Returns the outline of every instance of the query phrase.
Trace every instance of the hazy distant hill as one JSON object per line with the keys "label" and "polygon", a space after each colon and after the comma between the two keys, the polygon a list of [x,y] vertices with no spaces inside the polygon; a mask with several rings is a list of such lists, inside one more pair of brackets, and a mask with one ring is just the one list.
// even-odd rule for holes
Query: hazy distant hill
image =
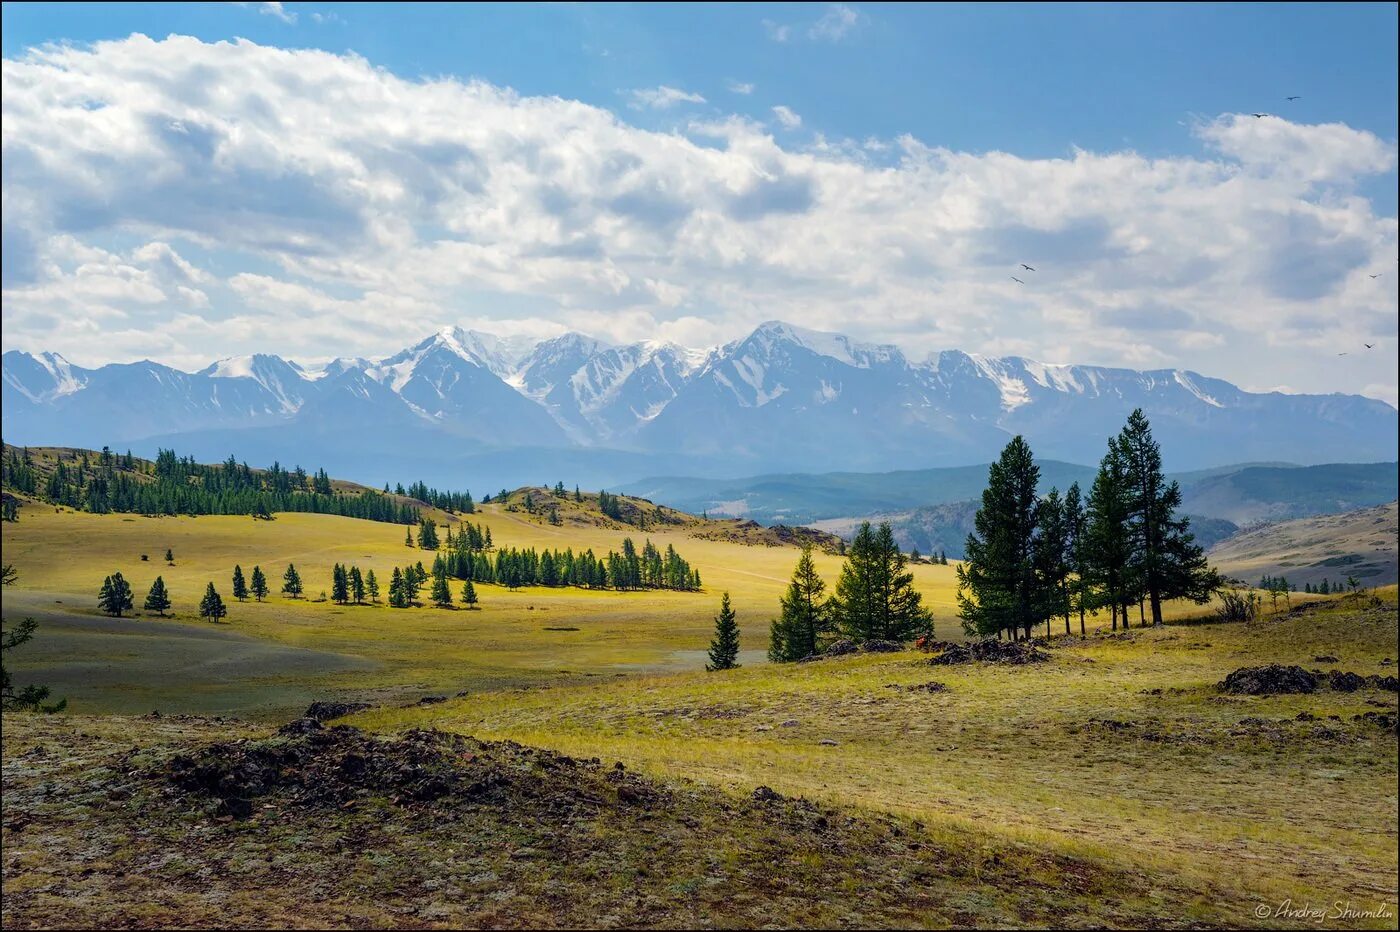
{"label": "hazy distant hill", "polygon": [[1400,563],[1397,559],[1398,515],[1400,508],[1394,500],[1384,505],[1337,514],[1304,518],[1272,524],[1239,534],[1211,549],[1210,558],[1223,572],[1254,584],[1263,575],[1282,576],[1300,588],[1306,583],[1319,584],[1325,577],[1336,585],[1352,575],[1368,587],[1400,582]]}

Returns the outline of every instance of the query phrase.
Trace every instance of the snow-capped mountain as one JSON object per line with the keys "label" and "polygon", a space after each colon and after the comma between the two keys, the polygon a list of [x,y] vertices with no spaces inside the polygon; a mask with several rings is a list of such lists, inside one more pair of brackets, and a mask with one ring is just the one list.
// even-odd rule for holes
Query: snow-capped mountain
{"label": "snow-capped mountain", "polygon": [[[1250,460],[1281,460],[1301,463],[1392,460],[1397,447],[1397,411],[1388,404],[1359,396],[1258,394],[1185,370],[1140,371],[977,356],[951,350],[914,362],[898,349],[771,321],[741,339],[708,351],[649,341],[617,347],[575,332],[533,343],[448,326],[411,347],[378,359],[337,359],[316,369],[264,354],[224,359],[192,374],[148,361],[83,369],[52,353],[5,352],[3,359],[4,436],[8,442],[129,445],[151,437],[171,444],[196,433],[211,446],[284,448],[353,430],[368,443],[391,434],[404,457],[418,447],[445,463],[490,449],[633,451],[608,462],[732,464],[735,470],[887,469],[986,462],[1017,432],[1043,457],[1093,464],[1132,409],[1144,408],[1174,470]],[[314,461],[315,450],[288,449],[282,459]]]}

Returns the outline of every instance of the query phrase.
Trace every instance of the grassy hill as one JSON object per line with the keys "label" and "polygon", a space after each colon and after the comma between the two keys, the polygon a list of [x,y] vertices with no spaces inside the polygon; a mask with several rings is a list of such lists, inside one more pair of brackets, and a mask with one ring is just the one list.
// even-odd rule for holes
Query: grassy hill
{"label": "grassy hill", "polygon": [[1400,534],[1400,523],[1397,519],[1397,501],[1385,505],[1337,514],[1278,522],[1238,534],[1212,549],[1209,555],[1222,571],[1252,583],[1265,575],[1286,577],[1289,582],[1301,587],[1306,583],[1317,584],[1328,578],[1334,586],[1353,576],[1366,587],[1393,584],[1400,580],[1400,558],[1397,554],[1397,538]]}

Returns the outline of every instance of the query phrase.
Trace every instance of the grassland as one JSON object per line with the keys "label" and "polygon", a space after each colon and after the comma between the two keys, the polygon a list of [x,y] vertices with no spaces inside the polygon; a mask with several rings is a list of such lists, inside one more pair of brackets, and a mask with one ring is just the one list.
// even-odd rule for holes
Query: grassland
{"label": "grassland", "polygon": [[1342,585],[1348,576],[1354,576],[1365,586],[1391,585],[1400,580],[1400,555],[1397,551],[1397,538],[1400,534],[1400,503],[1392,502],[1379,506],[1340,513],[1280,522],[1237,534],[1216,547],[1210,556],[1225,573],[1252,581],[1265,575],[1286,577],[1292,585],[1318,584],[1329,578],[1332,585]]}
{"label": "grassland", "polygon": [[[647,532],[660,547],[670,542],[702,572],[704,593],[481,588],[481,611],[357,607],[288,599],[231,604],[228,622],[214,626],[192,617],[195,598],[211,578],[226,596],[231,564],[261,565],[275,584],[287,562],[296,562],[314,598],[336,562],[357,564],[386,579],[392,567],[431,555],[404,547],[401,527],[330,516],[151,518],[30,509],[3,529],[5,557],[21,574],[4,595],[6,617],[39,617],[39,636],[16,653],[19,682],[42,681],[73,700],[75,716],[49,720],[6,716],[6,851],[7,904],[17,877],[32,925],[52,921],[66,891],[83,894],[84,916],[106,923],[217,922],[189,877],[234,870],[221,889],[249,922],[523,924],[535,922],[684,925],[708,916],[718,925],[808,922],[889,925],[1251,925],[1258,904],[1349,901],[1359,910],[1387,906],[1390,920],[1348,919],[1340,925],[1395,927],[1397,872],[1396,733],[1358,715],[1396,715],[1396,693],[1371,690],[1268,697],[1221,696],[1214,684],[1237,667],[1277,661],[1370,674],[1393,672],[1398,632],[1393,588],[1377,604],[1357,599],[1304,600],[1253,625],[1184,624],[1059,641],[1046,665],[933,667],[914,651],[776,667],[762,661],[767,627],[797,550],[695,538],[690,524]],[[643,828],[630,814],[604,832],[610,854],[582,874],[527,871],[494,847],[505,826],[466,826],[479,850],[449,872],[461,903],[436,895],[445,843],[422,819],[376,836],[403,883],[371,895],[269,855],[283,845],[313,844],[328,864],[362,878],[370,868],[317,835],[312,815],[255,829],[224,825],[164,797],[149,819],[121,808],[106,827],[121,837],[92,854],[108,884],[123,863],[152,856],[146,839],[196,826],[201,843],[153,885],[131,880],[128,891],[154,904],[149,913],[100,907],[101,887],[73,879],[66,866],[100,804],[94,795],[74,817],[42,799],[44,781],[72,780],[76,793],[120,769],[117,748],[148,742],[171,753],[192,741],[267,734],[267,726],[90,717],[96,712],[195,711],[283,721],[313,698],[365,698],[379,707],[349,721],[386,737],[420,726],[625,763],[662,787],[685,787],[684,821],[651,826],[670,845],[697,825],[704,829],[650,880],[638,880],[647,849],[622,836]],[[802,850],[809,881],[727,911],[718,901],[758,882],[762,860],[797,841],[765,824],[724,833],[735,803],[759,785],[827,807],[859,826],[846,840],[876,864],[863,874],[829,848]],[[577,520],[561,527],[492,505],[478,514],[498,545],[610,549],[641,532]],[[94,607],[97,582],[120,569],[141,595],[158,572],[176,595],[176,618],[105,619]],[[701,672],[720,590],[731,591],[744,633],[741,669],[720,675]],[[954,567],[913,568],[942,637],[956,637]],[[305,881],[326,894],[324,910],[244,893]],[[939,852],[938,861],[872,840],[891,818]],[[13,849],[11,786],[46,840]],[[933,892],[917,902],[879,884],[878,910],[858,906],[877,873]],[[588,906],[528,909],[527,897],[552,883]],[[616,874],[645,889],[640,900],[595,885]],[[353,818],[335,829],[343,845],[371,830]],[[818,569],[834,582],[840,558],[817,554]],[[1182,623],[1205,610],[1176,604],[1168,617]],[[510,881],[462,886],[460,872]],[[816,898],[809,914],[794,911],[803,888]],[[500,909],[487,909],[481,897],[509,889]],[[455,697],[430,706],[413,704],[428,694]],[[447,912],[420,914],[409,906],[426,902]],[[67,748],[49,759],[34,749]]]}

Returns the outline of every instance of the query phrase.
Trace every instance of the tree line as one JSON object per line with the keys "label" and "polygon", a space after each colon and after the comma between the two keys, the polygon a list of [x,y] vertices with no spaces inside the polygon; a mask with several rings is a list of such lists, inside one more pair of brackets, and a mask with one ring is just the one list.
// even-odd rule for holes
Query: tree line
{"label": "tree line", "polygon": [[1162,624],[1162,602],[1185,598],[1203,605],[1225,582],[1209,565],[1190,531],[1188,518],[1176,515],[1182,501],[1178,483],[1165,481],[1159,445],[1153,439],[1149,422],[1140,409],[1133,412],[1121,432],[1112,439],[1086,499],[1076,483],[1062,497],[1055,487],[1042,497],[1038,492],[1039,470],[1023,437],[1013,438],[993,464],[958,573],[958,605],[964,629],[969,635],[1028,637],[1037,626],[1062,616],[1069,634],[1071,615],[1078,613],[1081,634],[1085,633],[1085,614],[1108,608],[1113,629],[1128,626],[1131,608],[1136,605],[1141,623]]}

